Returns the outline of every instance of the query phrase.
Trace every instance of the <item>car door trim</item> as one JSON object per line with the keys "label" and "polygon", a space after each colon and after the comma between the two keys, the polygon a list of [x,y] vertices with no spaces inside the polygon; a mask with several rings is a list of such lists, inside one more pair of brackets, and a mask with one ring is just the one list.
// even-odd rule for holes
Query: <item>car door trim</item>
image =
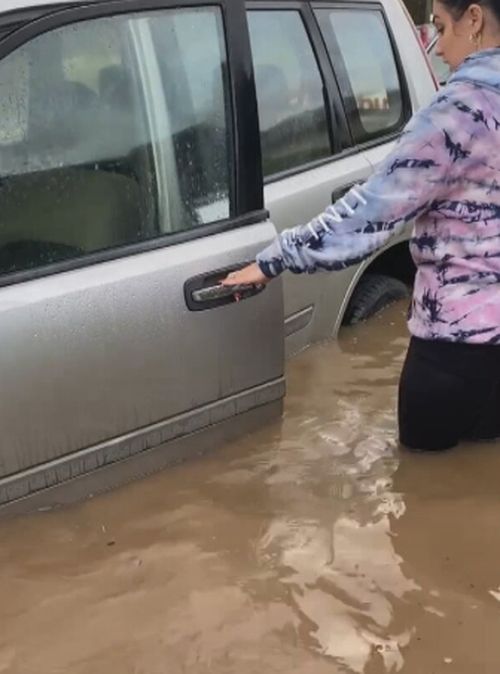
{"label": "car door trim", "polygon": [[285,378],[281,377],[274,380],[154,424],[110,440],[0,479],[0,506],[29,496],[38,492],[86,475],[104,467],[121,462],[164,445],[233,419],[237,422],[238,416],[282,400],[285,393]]}
{"label": "car door trim", "polygon": [[289,316],[285,320],[285,337],[288,337],[309,325],[313,319],[314,311],[314,306],[310,305]]}

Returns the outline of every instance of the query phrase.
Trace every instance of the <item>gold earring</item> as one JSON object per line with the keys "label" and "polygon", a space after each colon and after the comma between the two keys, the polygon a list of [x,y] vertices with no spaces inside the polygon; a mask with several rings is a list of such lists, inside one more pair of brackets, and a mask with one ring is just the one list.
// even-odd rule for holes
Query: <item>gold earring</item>
{"label": "gold earring", "polygon": [[477,51],[481,48],[482,44],[482,34],[480,33],[472,34],[472,32],[469,36],[469,40],[473,43]]}

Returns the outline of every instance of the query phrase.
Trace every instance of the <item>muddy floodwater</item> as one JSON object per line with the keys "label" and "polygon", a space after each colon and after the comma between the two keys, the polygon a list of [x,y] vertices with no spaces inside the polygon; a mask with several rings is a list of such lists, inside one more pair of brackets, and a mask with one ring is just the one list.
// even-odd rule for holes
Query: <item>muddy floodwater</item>
{"label": "muddy floodwater", "polygon": [[403,306],[399,303],[364,325],[343,331],[338,342],[316,346],[287,363],[288,393],[283,419],[234,444],[93,499],[59,510],[0,520],[0,674],[380,674],[393,671],[411,674],[498,674],[500,670],[500,443],[464,446],[442,455],[415,455],[398,450],[394,415],[397,381],[407,343]]}

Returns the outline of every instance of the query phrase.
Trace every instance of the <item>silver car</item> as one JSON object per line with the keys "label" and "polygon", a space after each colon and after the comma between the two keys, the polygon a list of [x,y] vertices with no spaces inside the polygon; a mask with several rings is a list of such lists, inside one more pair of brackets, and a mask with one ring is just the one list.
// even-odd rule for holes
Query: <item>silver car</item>
{"label": "silver car", "polygon": [[398,2],[276,2],[140,0],[2,0],[0,15],[0,356],[1,400],[0,505],[88,474],[119,480],[160,468],[175,459],[206,449],[261,424],[282,411],[284,346],[290,354],[317,340],[334,336],[343,320],[355,321],[368,315],[411,282],[412,266],[402,237],[375,259],[345,272],[298,280],[291,275],[265,288],[243,288],[239,302],[217,283],[229,271],[246,263],[282,229],[307,220],[355,183],[366,178],[389,151],[410,114],[432,96],[434,85],[410,22]]}

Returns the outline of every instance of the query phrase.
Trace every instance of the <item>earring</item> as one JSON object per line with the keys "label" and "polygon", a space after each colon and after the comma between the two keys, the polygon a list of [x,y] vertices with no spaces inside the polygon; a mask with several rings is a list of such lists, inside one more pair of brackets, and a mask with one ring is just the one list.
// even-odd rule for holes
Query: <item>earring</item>
{"label": "earring", "polygon": [[469,36],[469,40],[473,43],[477,51],[481,48],[482,42],[482,34],[480,33],[472,34],[472,32]]}

